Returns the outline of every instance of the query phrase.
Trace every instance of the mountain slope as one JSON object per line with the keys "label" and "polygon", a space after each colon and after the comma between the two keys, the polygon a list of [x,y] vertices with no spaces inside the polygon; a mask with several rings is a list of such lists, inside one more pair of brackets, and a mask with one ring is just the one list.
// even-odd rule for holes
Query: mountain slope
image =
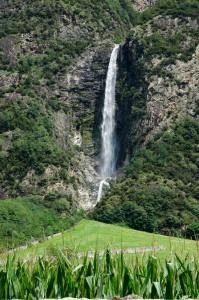
{"label": "mountain slope", "polygon": [[[95,201],[96,185],[99,179],[95,170],[93,156],[99,147],[94,147],[93,136],[99,136],[98,125],[100,121],[99,115],[102,104],[106,73],[110,54],[114,41],[123,38],[134,20],[134,15],[130,2],[126,0],[108,0],[98,3],[86,0],[76,1],[47,0],[7,1],[2,0],[0,6],[1,19],[0,44],[1,70],[0,80],[1,84],[0,102],[0,194],[2,211],[6,209],[7,213],[6,221],[12,219],[13,212],[7,205],[6,199],[21,196],[26,203],[27,195],[40,195],[36,204],[40,210],[46,214],[46,207],[49,211],[49,215],[56,213],[55,224],[58,217],[66,220],[65,225],[61,228],[67,227],[67,219],[81,207],[85,209],[92,207]],[[17,244],[21,239],[8,234],[9,222],[5,221],[3,213],[1,222],[7,224],[2,227],[2,236],[7,236],[8,242],[12,245],[12,237]],[[18,211],[17,200],[12,200],[13,209]],[[49,226],[44,222],[42,226],[49,232]],[[31,216],[31,206],[25,205]],[[21,231],[15,221],[16,231]],[[32,232],[33,239],[36,235]]]}
{"label": "mountain slope", "polygon": [[163,233],[188,235],[194,237],[199,231],[198,166],[199,151],[198,147],[199,125],[198,111],[199,97],[198,89],[199,81],[198,71],[199,61],[199,6],[198,1],[174,1],[160,1],[153,7],[143,12],[138,21],[138,26],[134,27],[121,51],[118,90],[118,107],[124,111],[123,117],[118,117],[118,133],[125,132],[125,139],[122,134],[121,159],[120,165],[130,158],[131,162],[123,176],[118,178],[116,182],[98,204],[92,216],[97,220],[114,223],[125,222],[132,228],[150,231],[159,231]]}
{"label": "mountain slope", "polygon": [[[115,0],[97,4],[92,1],[25,1],[2,1],[1,6],[2,17],[1,48],[2,69],[1,76],[1,114],[0,118],[1,126],[1,177],[2,195],[6,196],[31,193],[46,193],[46,188],[50,191],[55,191],[59,188],[66,190],[72,182],[71,193],[77,196],[75,190],[78,180],[73,174],[81,171],[82,167],[78,167],[79,147],[81,143],[85,152],[93,152],[88,148],[93,148],[91,134],[94,125],[95,111],[95,101],[103,94],[104,82],[111,46],[113,38],[121,38],[134,17],[127,0],[119,1]],[[88,165],[87,159],[83,157],[84,163]],[[82,182],[83,189],[87,182]],[[82,181],[85,174],[80,175]],[[90,171],[96,176],[95,171]]]}

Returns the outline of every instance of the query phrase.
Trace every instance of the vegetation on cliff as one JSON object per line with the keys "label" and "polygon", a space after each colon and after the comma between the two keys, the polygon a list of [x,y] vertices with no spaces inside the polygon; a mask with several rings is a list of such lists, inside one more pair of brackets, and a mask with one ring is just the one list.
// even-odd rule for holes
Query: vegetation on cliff
{"label": "vegetation on cliff", "polygon": [[[105,222],[116,223],[122,222],[126,223],[132,228],[153,232],[154,231],[159,231],[166,234],[179,234],[186,235],[186,228],[191,229],[194,223],[199,223],[199,204],[198,185],[199,175],[198,171],[199,165],[199,153],[198,149],[199,135],[199,125],[198,121],[187,117],[173,127],[157,134],[144,148],[137,150],[133,157],[126,173],[123,177],[119,177],[116,182],[98,204],[93,214],[94,219]],[[194,235],[199,233],[198,228],[195,227],[195,232],[188,230],[187,236],[194,238]]]}
{"label": "vegetation on cliff", "polygon": [[198,1],[179,1],[157,1],[156,6],[150,8],[139,15],[138,24],[129,34],[128,40],[123,49],[123,57],[119,78],[118,99],[120,107],[125,107],[124,127],[126,131],[124,160],[125,155],[129,155],[131,160],[123,176],[118,178],[112,185],[95,209],[92,215],[95,219],[109,223],[125,223],[132,228],[153,232],[157,231],[167,234],[181,235],[197,239],[199,232],[199,200],[198,196],[199,168],[198,161],[199,157],[198,140],[199,133],[197,80],[194,74],[194,67],[198,62],[197,46],[199,42],[199,18]]}
{"label": "vegetation on cliff", "polygon": [[[78,150],[71,143],[68,137],[66,138],[64,147],[56,140],[55,123],[56,112],[63,111],[70,123],[69,127],[74,126],[72,119],[74,112],[72,104],[68,105],[67,101],[60,98],[56,91],[61,75],[67,73],[69,66],[73,64],[74,59],[82,53],[98,39],[103,37],[108,27],[115,25],[109,36],[121,36],[121,32],[116,33],[118,27],[124,31],[132,16],[131,10],[127,11],[128,1],[105,1],[103,4],[85,1],[46,1],[42,2],[38,1],[19,1],[1,2],[2,18],[2,27],[0,44],[1,48],[2,73],[1,106],[0,122],[1,146],[1,184],[3,193],[13,196],[26,193],[21,183],[28,171],[35,172],[39,186],[48,185],[42,176],[47,166],[52,165],[58,168],[57,181],[70,177],[67,172],[72,158]],[[33,192],[40,193],[40,187]],[[72,134],[68,128],[67,135]],[[77,32],[72,28],[76,26]]]}
{"label": "vegetation on cliff", "polygon": [[[98,51],[96,47],[106,40],[120,39],[125,36],[127,29],[134,20],[134,14],[130,2],[126,0],[107,0],[102,3],[91,0],[71,1],[61,1],[57,0],[49,1],[13,1],[1,1],[0,7],[1,13],[0,48],[1,70],[0,119],[0,198],[4,199],[0,204],[2,209],[1,228],[1,237],[8,240],[8,246],[12,247],[12,237],[11,228],[15,227],[18,233],[21,229],[18,220],[29,214],[28,223],[31,228],[34,221],[32,210],[41,211],[42,219],[46,219],[47,223],[37,221],[50,234],[54,232],[60,222],[64,224],[59,230],[67,227],[66,212],[73,215],[79,204],[76,200],[79,180],[75,173],[81,171],[79,163],[80,148],[71,140],[75,134],[76,126],[89,127],[84,133],[83,142],[88,144],[90,140],[90,124],[95,117],[91,114],[88,118],[89,100],[84,86],[77,91],[78,105],[74,98],[75,88],[67,89],[74,76],[71,70],[81,55],[86,56]],[[21,237],[16,234],[14,244],[23,243],[29,238],[38,238],[39,234],[31,229],[29,233],[22,230]],[[41,200],[36,205],[29,195],[42,195]],[[22,199],[14,198],[22,195]],[[16,217],[11,217],[14,211]],[[24,205],[23,210],[18,207]],[[82,110],[87,107],[86,113]],[[48,218],[54,221],[48,222]],[[11,197],[10,201],[5,200]],[[85,184],[80,189],[85,188]]]}

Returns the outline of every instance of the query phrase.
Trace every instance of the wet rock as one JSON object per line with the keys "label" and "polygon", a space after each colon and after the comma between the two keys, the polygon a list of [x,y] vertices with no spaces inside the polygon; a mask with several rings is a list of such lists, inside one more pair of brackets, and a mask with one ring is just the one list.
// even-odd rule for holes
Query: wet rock
{"label": "wet rock", "polygon": [[[79,57],[75,60],[72,67],[67,70],[67,73],[59,77],[59,86],[60,96],[59,101],[69,106],[73,112],[73,123],[77,128],[81,136],[81,146],[83,150],[87,155],[92,156],[97,153],[98,149],[97,148],[98,143],[97,136],[99,136],[99,130],[102,114],[101,109],[102,109],[105,85],[106,74],[111,51],[113,45],[112,42],[106,41],[95,47],[90,47]],[[73,132],[71,136],[74,136]]]}

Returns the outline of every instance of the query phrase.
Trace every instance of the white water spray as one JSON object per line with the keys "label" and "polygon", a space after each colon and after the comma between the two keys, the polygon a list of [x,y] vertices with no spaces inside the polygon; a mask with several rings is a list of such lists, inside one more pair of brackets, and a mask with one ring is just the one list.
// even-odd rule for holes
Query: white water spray
{"label": "white water spray", "polygon": [[116,83],[117,63],[117,58],[119,47],[119,45],[116,45],[111,53],[106,80],[105,96],[104,101],[103,116],[103,120],[101,128],[102,130],[102,142],[101,163],[100,174],[104,179],[100,183],[98,194],[97,203],[100,199],[102,194],[103,184],[105,184],[105,179],[113,174],[116,168],[116,147],[115,124],[115,87]]}
{"label": "white water spray", "polygon": [[116,80],[117,62],[116,64],[119,46],[117,44],[113,50],[110,59],[107,75],[106,82],[105,95],[103,112],[102,133],[102,143],[101,166],[100,173],[103,178],[110,177],[116,169],[116,165],[115,152],[116,148],[115,127],[115,90]]}
{"label": "white water spray", "polygon": [[104,180],[100,181],[98,192],[97,200],[97,204],[100,200],[102,195],[103,188],[103,185],[105,185],[109,187],[109,183],[105,181],[107,180],[103,179]]}

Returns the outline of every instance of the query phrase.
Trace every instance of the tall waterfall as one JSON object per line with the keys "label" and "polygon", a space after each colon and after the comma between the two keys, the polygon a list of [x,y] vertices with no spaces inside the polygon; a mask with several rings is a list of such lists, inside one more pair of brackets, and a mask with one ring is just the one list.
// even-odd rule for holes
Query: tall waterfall
{"label": "tall waterfall", "polygon": [[111,53],[106,80],[105,96],[104,100],[103,115],[103,121],[101,126],[102,138],[101,164],[100,170],[100,174],[103,179],[100,183],[97,202],[98,202],[101,196],[102,192],[103,185],[105,182],[105,178],[110,177],[116,169],[116,147],[115,124],[115,88],[116,82],[117,62],[117,58],[119,47],[119,45],[116,45]]}
{"label": "tall waterfall", "polygon": [[115,90],[116,80],[117,62],[116,64],[119,46],[117,44],[113,50],[111,55],[106,79],[106,83],[104,103],[103,113],[102,132],[102,142],[101,163],[101,167],[100,172],[102,177],[105,178],[111,176],[115,170],[116,166],[116,162],[115,153],[116,148],[115,125]]}

